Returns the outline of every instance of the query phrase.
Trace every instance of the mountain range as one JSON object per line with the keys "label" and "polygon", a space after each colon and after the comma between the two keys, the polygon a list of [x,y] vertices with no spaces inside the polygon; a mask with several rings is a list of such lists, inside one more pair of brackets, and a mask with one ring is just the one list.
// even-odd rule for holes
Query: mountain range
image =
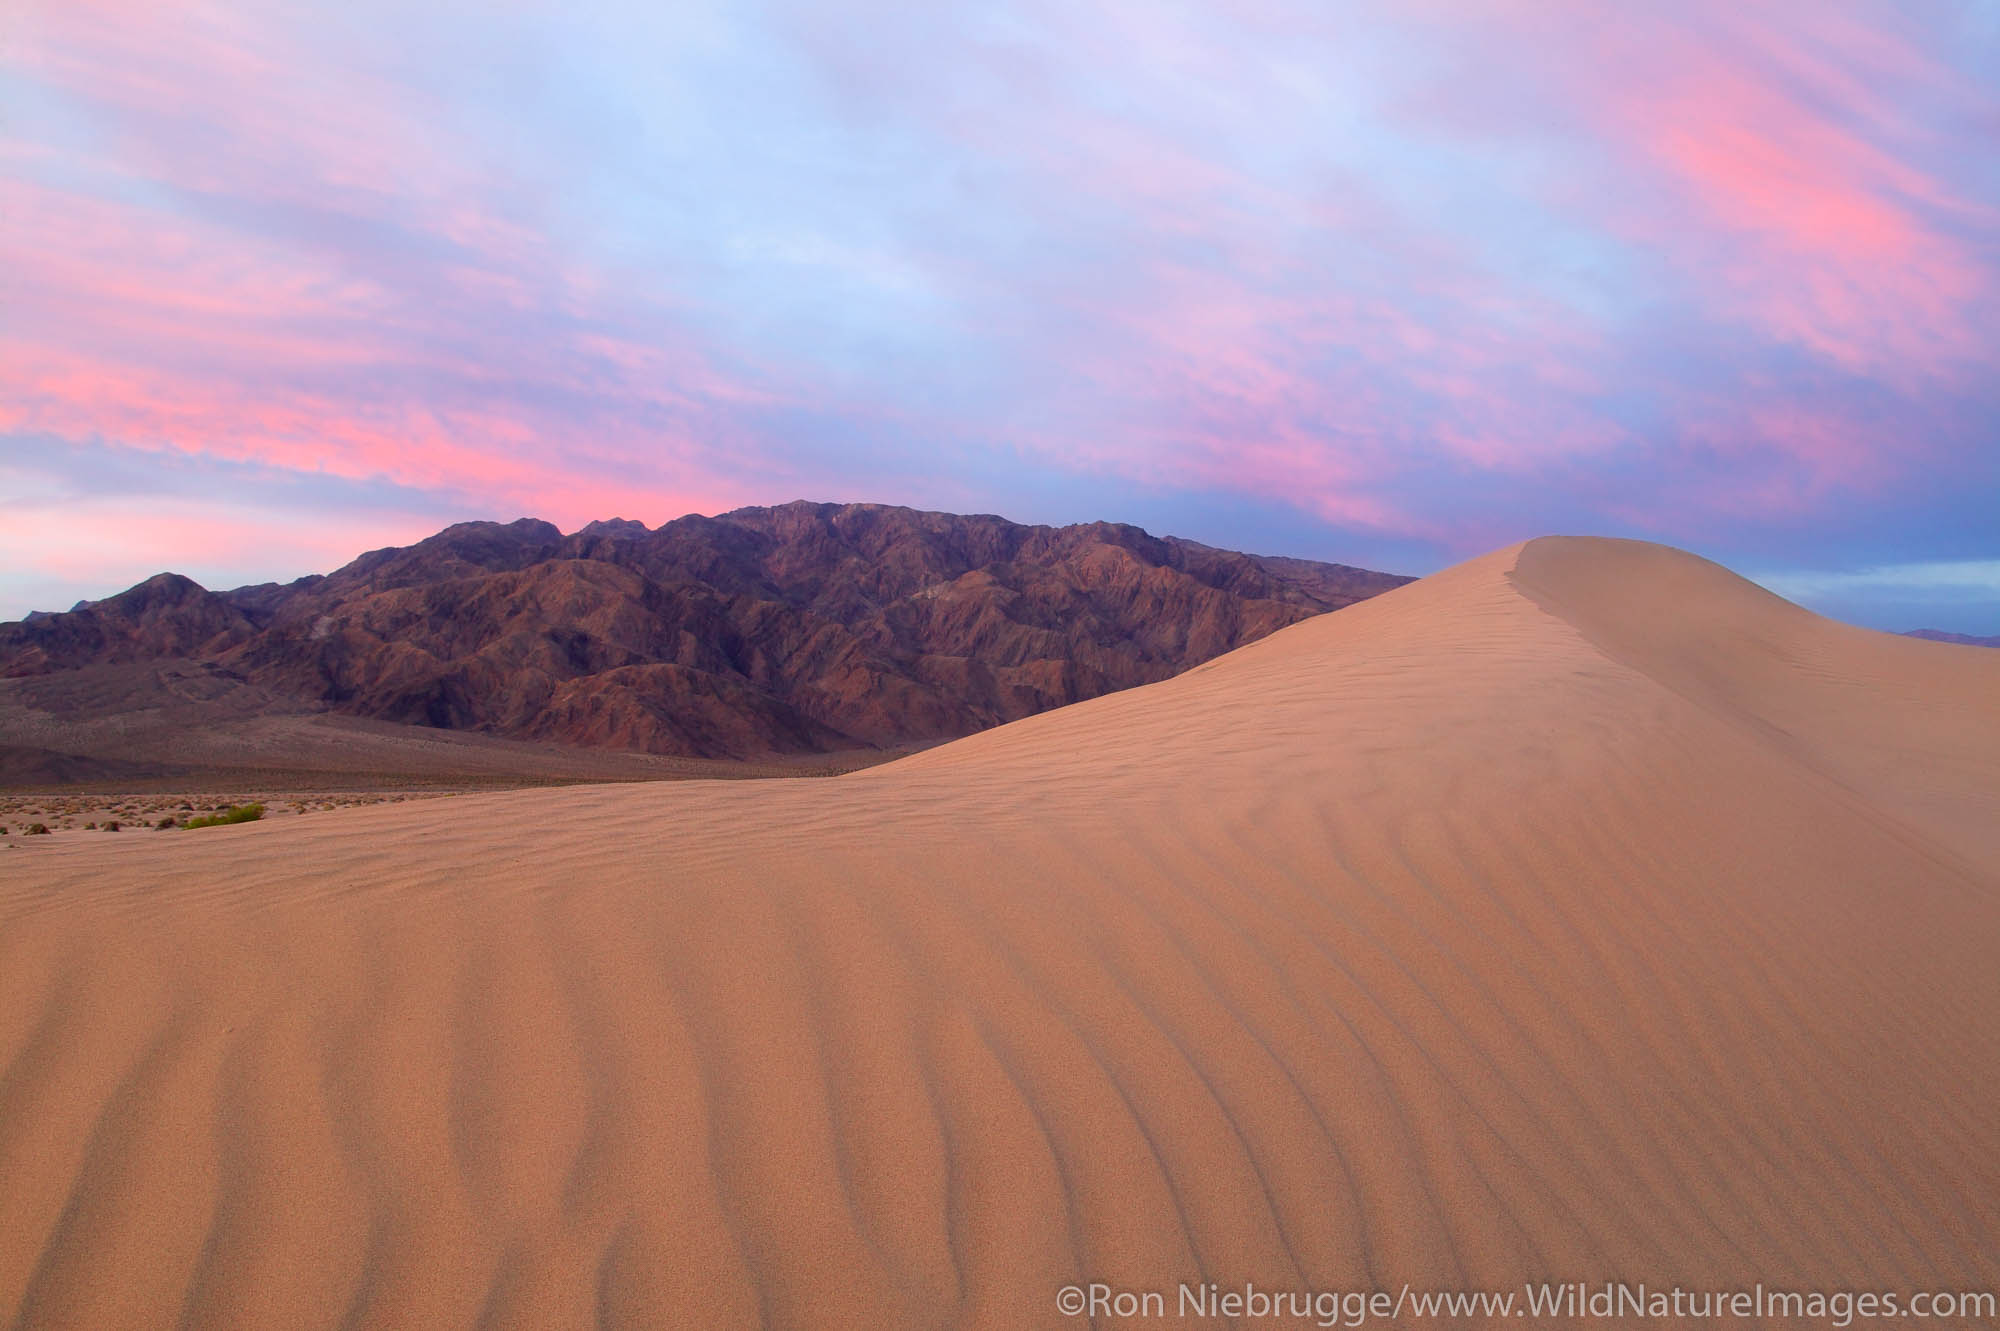
{"label": "mountain range", "polygon": [[1932,629],[1919,629],[1905,632],[1902,636],[1925,640],[1964,645],[2000,648],[2000,636],[1978,636]]}
{"label": "mountain range", "polygon": [[544,520],[460,523],[412,546],[371,551],[331,574],[217,592],[164,572],[114,597],[0,626],[0,741],[4,741],[9,687],[39,720],[88,721],[107,701],[159,719],[191,696],[210,709],[313,713],[516,740],[689,758],[737,759],[922,745],[1172,675],[1300,620],[1394,588],[1409,579],[1343,565],[1240,554],[1109,522],[1053,527],[876,505],[796,503],[646,525],[614,518],[565,534]]}

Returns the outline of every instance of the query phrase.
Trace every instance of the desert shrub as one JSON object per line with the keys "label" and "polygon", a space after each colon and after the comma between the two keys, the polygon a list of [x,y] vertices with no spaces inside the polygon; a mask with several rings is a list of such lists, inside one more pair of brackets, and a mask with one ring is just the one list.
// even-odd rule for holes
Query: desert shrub
{"label": "desert shrub", "polygon": [[121,825],[119,821],[115,820],[105,822],[100,829],[109,832],[117,832],[121,830]]}
{"label": "desert shrub", "polygon": [[154,825],[155,830],[167,830],[175,827],[176,823],[174,818],[170,816],[160,818]]}
{"label": "desert shrub", "polygon": [[261,819],[265,811],[262,803],[250,803],[228,808],[220,812],[188,819],[184,825],[190,828],[235,824]]}
{"label": "desert shrub", "polygon": [[45,823],[36,822],[28,825],[25,829],[25,835],[50,835],[50,830]]}

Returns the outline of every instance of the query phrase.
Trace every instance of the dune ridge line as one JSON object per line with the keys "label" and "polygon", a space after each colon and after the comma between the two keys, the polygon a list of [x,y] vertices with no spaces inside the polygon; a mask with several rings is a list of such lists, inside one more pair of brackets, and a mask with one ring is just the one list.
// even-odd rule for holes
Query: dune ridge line
{"label": "dune ridge line", "polygon": [[1031,717],[899,761],[824,781],[590,785],[388,805],[139,841],[109,838],[7,853],[0,877],[0,1316],[15,1327],[1029,1327],[1075,1325],[1054,1303],[1064,1285],[1506,1289],[1530,1280],[1625,1280],[1706,1288],[2000,1289],[2000,654],[1832,625],[1686,553],[1634,542],[1552,537],[1509,548],[1279,632],[1175,678]]}

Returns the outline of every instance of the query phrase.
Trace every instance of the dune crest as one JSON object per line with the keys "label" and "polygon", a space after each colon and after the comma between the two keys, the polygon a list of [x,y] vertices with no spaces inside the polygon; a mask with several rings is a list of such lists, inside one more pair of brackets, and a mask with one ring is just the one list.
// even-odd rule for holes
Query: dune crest
{"label": "dune crest", "polygon": [[1170,1291],[1182,1281],[1328,1290],[1517,1288],[1523,1280],[1620,1279],[1711,1288],[1996,1289],[2000,1258],[2000,655],[1834,626],[1684,553],[1642,544],[1561,537],[1513,547],[1278,633],[1173,679],[1036,716],[892,764],[822,782],[641,785],[518,792],[5,855],[0,878],[0,1319],[21,1327],[1060,1327],[1055,1291],[1077,1280]]}

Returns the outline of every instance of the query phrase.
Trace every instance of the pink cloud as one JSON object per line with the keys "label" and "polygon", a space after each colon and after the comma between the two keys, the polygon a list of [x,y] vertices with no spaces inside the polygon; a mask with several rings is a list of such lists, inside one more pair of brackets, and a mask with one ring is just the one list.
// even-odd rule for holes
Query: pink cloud
{"label": "pink cloud", "polygon": [[430,534],[434,526],[420,518],[350,512],[336,531],[300,519],[300,515],[250,512],[224,502],[150,496],[88,499],[67,504],[61,512],[25,507],[9,508],[0,530],[0,558],[14,579],[96,588],[100,594],[128,586],[163,569],[181,571],[215,586],[236,585],[250,576],[297,576],[340,566],[365,549],[410,542]]}
{"label": "pink cloud", "polygon": [[[567,271],[527,234],[462,207],[439,213],[434,234],[457,259],[425,269],[430,289],[413,292],[325,251],[137,199],[44,183],[23,172],[6,178],[0,240],[9,252],[36,256],[6,275],[9,318],[0,328],[0,430],[181,452],[482,497],[496,506],[579,522],[615,509],[663,518],[741,496],[716,465],[755,459],[760,444],[713,417],[712,405],[769,403],[770,392],[718,372],[686,337],[664,328],[621,329],[630,318],[591,289],[600,279]],[[597,401],[612,406],[580,441],[580,423],[551,402]],[[504,315],[525,309],[552,311],[548,329],[532,324],[525,340]],[[269,71],[257,60],[225,61],[215,74]],[[570,306],[592,307],[588,320],[562,312]],[[740,451],[731,459],[711,450],[728,442]],[[607,477],[592,458],[628,476]]]}
{"label": "pink cloud", "polygon": [[1793,12],[1744,11],[1693,23],[1639,20],[1605,31],[1588,64],[1605,75],[1590,87],[1605,127],[1634,158],[1656,170],[1659,188],[1693,205],[1693,226],[1627,211],[1621,222],[1690,266],[1689,278],[1735,314],[1850,369],[1918,379],[1982,356],[1988,345],[1981,312],[1992,288],[1986,266],[1949,227],[1969,219],[1990,225],[1996,218],[1917,166],[1924,132],[1899,114],[1893,93],[1855,71],[1891,72],[1904,90],[1953,91],[1954,76],[1881,28],[1862,28],[1826,6]]}
{"label": "pink cloud", "polygon": [[[0,330],[0,429],[375,480],[569,524],[614,511],[647,518],[877,480],[840,453],[876,434],[924,442],[907,466],[988,474],[1007,464],[1278,501],[1331,521],[1463,546],[1471,527],[1427,515],[1427,492],[1501,489],[1523,505],[1636,459],[1663,492],[1727,459],[1771,512],[1894,479],[1892,444],[1819,396],[1826,384],[1889,396],[1963,392],[1991,367],[1992,260],[1976,238],[1999,220],[1951,173],[1949,128],[1993,103],[1895,26],[1804,3],[1578,6],[1439,0],[1376,7],[1023,3],[1015,35],[964,25],[948,6],[869,33],[799,8],[808,61],[782,67],[838,85],[842,101],[782,144],[801,173],[861,141],[856,195],[803,201],[760,176],[741,204],[706,219],[712,251],[682,260],[679,231],[636,254],[623,248],[711,202],[696,189],[604,194],[631,214],[597,218],[599,176],[469,130],[449,86],[398,77],[395,52],[350,52],[347,26],[253,5],[80,0],[32,7],[13,58],[77,113],[49,142],[0,142],[0,244],[35,259],[4,274],[9,320]],[[766,138],[674,86],[701,132],[762,152]],[[582,94],[563,146],[588,159],[608,129]],[[796,239],[810,261],[731,249],[762,224]],[[837,268],[841,279],[795,300],[790,281]]]}

